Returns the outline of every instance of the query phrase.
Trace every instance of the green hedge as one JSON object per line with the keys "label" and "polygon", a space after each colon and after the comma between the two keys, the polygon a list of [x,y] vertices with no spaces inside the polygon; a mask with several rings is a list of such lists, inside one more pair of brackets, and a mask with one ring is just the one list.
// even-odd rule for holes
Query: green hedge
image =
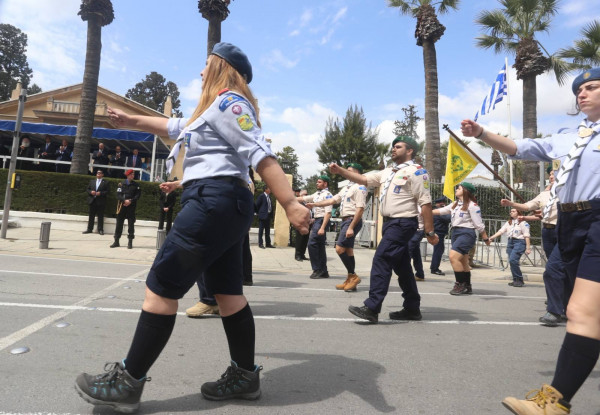
{"label": "green hedge", "polygon": [[[13,189],[11,204],[11,210],[80,215],[88,215],[87,195],[86,190],[89,183],[96,176],[33,171],[16,170],[21,176],[21,185],[19,189]],[[136,207],[137,218],[141,220],[158,220],[159,212],[159,201],[160,191],[158,183],[138,181],[142,190],[141,197]],[[116,217],[116,207],[117,203],[116,194],[117,184],[123,180],[104,177],[110,184],[110,192],[107,198],[107,204],[105,212],[105,217]],[[4,205],[8,169],[0,169],[0,202]],[[180,209],[180,204],[176,203],[174,214],[178,213]],[[178,190],[178,203],[182,192]]]}

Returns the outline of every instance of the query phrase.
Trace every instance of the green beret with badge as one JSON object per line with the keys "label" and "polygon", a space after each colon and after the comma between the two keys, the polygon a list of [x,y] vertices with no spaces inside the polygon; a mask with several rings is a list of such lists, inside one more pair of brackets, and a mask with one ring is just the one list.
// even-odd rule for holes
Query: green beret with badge
{"label": "green beret with badge", "polygon": [[349,163],[348,162],[347,167],[351,167],[357,170],[362,174],[363,172],[363,168],[361,164],[352,162],[354,163]]}
{"label": "green beret with badge", "polygon": [[392,141],[392,146],[399,142],[404,142],[407,146],[408,148],[413,149],[413,154],[417,152],[419,148],[419,145],[416,140],[411,137],[407,136],[398,136]]}
{"label": "green beret with badge", "polygon": [[318,178],[328,183],[330,182],[330,180],[329,176],[325,175],[320,175]]}

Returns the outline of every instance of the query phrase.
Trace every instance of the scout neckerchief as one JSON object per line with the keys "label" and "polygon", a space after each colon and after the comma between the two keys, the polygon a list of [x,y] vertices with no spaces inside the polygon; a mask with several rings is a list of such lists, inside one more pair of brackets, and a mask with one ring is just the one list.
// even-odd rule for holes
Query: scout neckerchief
{"label": "scout neckerchief", "polygon": [[339,209],[340,215],[340,217],[343,212],[343,207],[346,197],[347,194],[350,188],[354,183],[355,182],[350,181],[347,185],[341,198],[341,201]]}
{"label": "scout neckerchief", "polygon": [[380,205],[382,205],[387,193],[387,191],[394,176],[397,171],[403,168],[411,165],[414,164],[414,160],[410,160],[410,161],[403,163],[399,165],[395,163],[392,167],[392,174],[389,175],[384,185],[380,198],[379,203],[380,201]]}
{"label": "scout neckerchief", "polygon": [[579,137],[569,152],[566,159],[557,172],[555,182],[551,189],[550,198],[543,211],[543,218],[547,219],[551,209],[558,196],[558,189],[565,185],[572,171],[580,158],[583,151],[592,138],[600,131],[600,124],[595,125],[592,129],[588,127],[584,119],[578,128],[578,133]]}

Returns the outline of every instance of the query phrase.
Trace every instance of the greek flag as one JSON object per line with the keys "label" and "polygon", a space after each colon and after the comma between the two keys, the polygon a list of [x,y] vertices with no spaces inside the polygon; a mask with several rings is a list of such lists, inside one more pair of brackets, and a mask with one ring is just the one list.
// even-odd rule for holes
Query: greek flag
{"label": "greek flag", "polygon": [[476,122],[480,115],[484,115],[488,113],[493,109],[495,109],[496,104],[502,101],[503,97],[507,94],[506,71],[506,63],[498,74],[495,81],[492,86],[489,94],[484,99],[482,105],[480,109],[475,116],[474,119]]}

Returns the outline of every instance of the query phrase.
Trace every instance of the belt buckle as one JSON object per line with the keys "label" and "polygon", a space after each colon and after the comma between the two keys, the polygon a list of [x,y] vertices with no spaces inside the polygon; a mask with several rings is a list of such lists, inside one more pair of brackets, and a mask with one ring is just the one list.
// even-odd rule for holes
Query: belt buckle
{"label": "belt buckle", "polygon": [[578,201],[575,203],[577,212],[578,211],[581,211],[591,209],[591,204],[587,200],[585,201]]}

